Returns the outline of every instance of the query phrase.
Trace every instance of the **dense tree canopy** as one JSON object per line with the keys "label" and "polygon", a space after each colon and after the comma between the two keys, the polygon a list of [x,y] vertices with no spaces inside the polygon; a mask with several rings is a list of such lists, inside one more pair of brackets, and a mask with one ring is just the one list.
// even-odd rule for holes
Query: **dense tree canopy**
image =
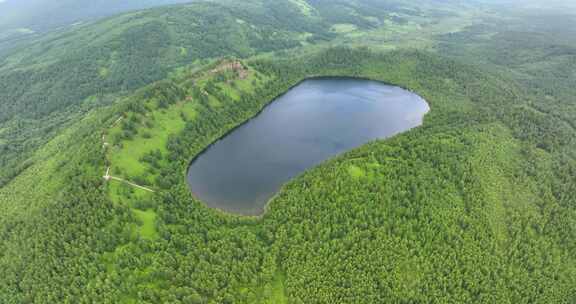
{"label": "dense tree canopy", "polygon": [[[207,98],[193,101],[197,113],[180,132],[169,138],[164,149],[151,152],[144,161],[151,174],[141,180],[160,192],[143,196],[128,188],[118,192],[99,177],[105,166],[98,134],[83,133],[117,118],[114,114],[86,121],[73,137],[84,136],[88,139],[63,150],[76,155],[59,166],[68,182],[38,223],[5,220],[3,228],[4,243],[2,293],[4,302],[64,302],[119,301],[191,303],[232,303],[287,299],[293,303],[470,302],[522,302],[561,303],[574,298],[575,261],[573,196],[574,180],[570,177],[576,169],[574,160],[561,152],[567,145],[562,139],[547,143],[549,150],[540,148],[547,135],[534,133],[524,123],[522,93],[517,87],[475,69],[422,52],[375,53],[369,50],[334,48],[310,57],[295,57],[282,60],[257,59],[245,63],[255,80],[254,85],[237,97],[227,94],[221,85],[239,81],[238,72],[215,72],[219,63],[174,80],[155,84],[115,107],[127,119],[119,129],[134,130],[134,135],[121,137],[116,145],[130,146],[146,128],[147,113],[172,110],[198,83],[205,82]],[[371,78],[405,86],[422,94],[433,108],[422,127],[387,141],[377,141],[336,158],[290,182],[272,203],[263,218],[243,218],[208,209],[191,196],[183,176],[190,158],[228,130],[258,112],[265,104],[305,77],[314,75],[344,75]],[[141,212],[154,213],[153,234],[144,233]],[[24,249],[38,252],[38,257],[15,255]],[[225,94],[216,107],[210,102],[215,94]],[[45,227],[40,235],[28,225]]]}
{"label": "dense tree canopy", "polygon": [[[487,40],[485,29],[475,27],[439,37],[439,48],[458,60],[421,50],[379,51],[374,43],[367,47],[291,47],[341,36],[324,27],[346,22],[366,32],[379,26],[373,16],[407,9],[378,1],[360,1],[352,15],[347,1],[312,1],[257,1],[213,7],[205,3],[120,16],[70,33],[72,41],[97,44],[90,52],[82,48],[53,53],[45,40],[45,57],[5,60],[0,67],[2,111],[26,112],[16,120],[6,113],[0,135],[11,134],[22,142],[4,143],[0,136],[0,167],[5,181],[0,183],[0,303],[573,303],[576,299],[576,142],[574,135],[574,86],[570,86],[569,69],[553,70],[546,62],[555,67],[574,61],[569,46],[546,48],[548,41],[524,39],[525,35],[511,35],[523,44],[534,43],[538,48],[519,48],[501,33]],[[317,76],[348,76],[378,80],[415,91],[429,102],[431,109],[422,126],[388,140],[375,141],[310,169],[284,186],[261,217],[234,216],[207,207],[191,195],[185,177],[190,159],[303,79]],[[544,49],[550,58],[539,63],[507,61],[490,53],[495,45],[513,54],[538,57]],[[119,26],[110,36],[97,34]],[[310,31],[304,40],[295,32]],[[121,180],[104,180],[108,174]],[[46,120],[47,130],[37,126]]]}

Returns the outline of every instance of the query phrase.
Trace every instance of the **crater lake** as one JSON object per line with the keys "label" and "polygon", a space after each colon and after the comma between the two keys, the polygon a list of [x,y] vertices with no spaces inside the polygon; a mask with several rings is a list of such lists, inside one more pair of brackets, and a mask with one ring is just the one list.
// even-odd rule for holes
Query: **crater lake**
{"label": "crater lake", "polygon": [[423,98],[405,89],[375,81],[351,78],[314,78],[305,80],[269,104],[256,116],[214,143],[192,161],[188,171],[188,181],[193,195],[210,207],[241,215],[258,215],[264,212],[267,202],[292,178],[330,158],[376,139],[384,139],[421,125],[425,114],[429,111],[429,107]]}

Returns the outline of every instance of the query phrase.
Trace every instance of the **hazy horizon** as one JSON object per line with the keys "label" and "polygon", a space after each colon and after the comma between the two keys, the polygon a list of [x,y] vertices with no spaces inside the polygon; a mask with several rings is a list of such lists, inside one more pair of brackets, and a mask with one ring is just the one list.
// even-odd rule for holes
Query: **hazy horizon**
{"label": "hazy horizon", "polygon": [[[19,29],[30,29],[36,31],[43,31],[77,22],[91,20],[125,12],[165,5],[193,2],[193,0],[127,0],[120,2],[112,0],[95,0],[88,2],[83,2],[71,0],[52,1],[44,0],[0,0],[0,31]],[[567,9],[565,8],[576,9],[576,2],[568,0],[552,0],[548,1],[540,0],[469,0],[466,2],[494,5],[516,5],[520,8],[528,9],[532,8]],[[458,0],[454,3],[463,3]]]}
{"label": "hazy horizon", "polygon": [[49,30],[53,28],[70,24],[109,16],[125,12],[165,5],[191,2],[193,0],[125,0],[120,2],[112,0],[95,0],[88,2],[84,2],[69,0],[62,0],[57,2],[44,0],[0,0],[0,31],[19,29],[30,29],[36,31],[42,31]]}

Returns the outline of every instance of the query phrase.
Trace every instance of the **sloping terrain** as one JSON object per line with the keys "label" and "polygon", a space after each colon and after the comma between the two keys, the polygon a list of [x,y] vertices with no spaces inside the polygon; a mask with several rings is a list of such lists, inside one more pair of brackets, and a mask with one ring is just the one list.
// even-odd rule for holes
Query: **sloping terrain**
{"label": "sloping terrain", "polygon": [[[562,302],[573,297],[575,254],[569,240],[575,236],[575,216],[570,197],[556,195],[558,187],[575,186],[553,170],[558,159],[521,136],[525,131],[515,123],[516,108],[524,107],[516,87],[461,65],[423,53],[374,53],[364,50],[334,49],[310,57],[279,60],[260,59],[232,65],[221,60],[203,68],[183,71],[181,77],[151,85],[108,111],[78,123],[68,147],[62,145],[54,161],[63,157],[70,160],[57,166],[62,179],[42,174],[27,180],[15,181],[0,193],[6,204],[22,202],[26,197],[8,190],[24,182],[53,182],[61,190],[35,209],[27,208],[4,220],[2,293],[4,302],[84,302],[99,301],[151,303],[171,301],[248,303],[287,300],[307,303],[425,301],[469,302]],[[387,141],[377,141],[342,156],[304,174],[287,185],[262,218],[243,218],[211,210],[192,197],[184,179],[188,161],[218,137],[254,114],[269,101],[307,75],[346,75],[367,77],[405,86],[423,95],[433,108],[422,127]],[[108,166],[112,173],[155,190],[145,191],[125,182],[101,178]],[[113,139],[103,149],[101,133]],[[573,170],[574,160],[562,164]],[[20,255],[16,252],[35,252],[31,255]],[[140,144],[151,140],[155,145]]]}
{"label": "sloping terrain", "polygon": [[[341,10],[322,1],[303,7],[301,2],[287,1],[264,1],[254,0],[240,3],[235,1],[201,2],[180,6],[172,6],[125,14],[89,24],[76,26],[49,34],[24,47],[14,49],[0,60],[0,165],[5,169],[0,175],[0,185],[5,183],[24,168],[21,164],[30,157],[30,153],[59,132],[60,128],[75,120],[92,108],[112,103],[118,97],[150,83],[165,78],[178,67],[193,63],[202,64],[202,60],[227,56],[246,57],[267,52],[288,49],[329,40],[339,35],[331,27],[339,24],[365,30],[376,27],[383,22],[372,16],[359,14],[368,11],[357,4],[350,4]],[[379,8],[371,12],[383,19],[389,17],[384,13],[386,8]]]}
{"label": "sloping terrain", "polygon": [[[467,26],[452,27],[458,15],[434,1],[418,10],[401,1],[270,1],[255,1],[177,6],[123,15],[45,38],[29,50],[6,57],[0,66],[2,113],[6,113],[0,129],[1,168],[5,178],[0,187],[0,303],[570,303],[576,301],[576,148],[572,121],[573,88],[565,84],[568,69],[553,73],[572,58],[568,37],[551,48],[545,39],[532,40],[504,29]],[[431,110],[422,126],[388,140],[373,142],[312,168],[286,185],[261,218],[241,217],[210,209],[191,195],[185,177],[189,161],[215,140],[254,115],[276,97],[304,78],[321,75],[363,77],[402,86],[418,93],[430,103]],[[504,61],[491,51],[495,45],[507,51],[542,58],[515,62]],[[535,88],[529,85],[543,75],[558,75],[558,82],[549,76]],[[330,47],[347,42],[365,47]],[[449,55],[465,63],[445,58],[433,50]],[[410,44],[430,51],[404,49]],[[535,23],[540,32],[550,22]],[[478,7],[462,13],[476,16]],[[534,43],[537,48],[520,48],[527,43]],[[567,33],[553,27],[559,37]]]}

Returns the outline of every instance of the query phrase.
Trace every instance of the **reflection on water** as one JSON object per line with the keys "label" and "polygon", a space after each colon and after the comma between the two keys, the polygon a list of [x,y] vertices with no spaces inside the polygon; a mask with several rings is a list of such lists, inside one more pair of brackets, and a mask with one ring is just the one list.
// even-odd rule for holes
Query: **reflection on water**
{"label": "reflection on water", "polygon": [[229,212],[250,215],[260,214],[268,200],[279,190],[282,185],[305,170],[331,157],[376,139],[386,138],[420,125],[423,117],[429,110],[427,103],[419,96],[401,88],[367,80],[343,78],[323,78],[306,80],[270,104],[259,115],[216,143],[192,163],[189,170],[188,181],[194,195],[211,207],[218,208]]}

